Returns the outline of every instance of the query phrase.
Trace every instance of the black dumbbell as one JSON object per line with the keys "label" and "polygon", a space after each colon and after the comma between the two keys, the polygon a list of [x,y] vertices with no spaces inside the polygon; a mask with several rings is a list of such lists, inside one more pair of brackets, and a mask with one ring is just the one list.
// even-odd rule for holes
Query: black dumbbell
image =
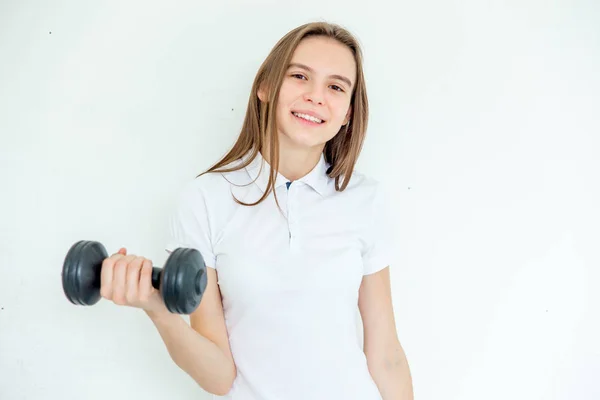
{"label": "black dumbbell", "polygon": [[[154,266],[152,272],[152,286],[160,292],[166,308],[172,313],[183,314],[191,314],[199,305],[207,283],[206,267],[200,252],[191,248],[178,248],[170,254],[163,269]],[[62,283],[64,292],[68,300],[75,305],[95,305],[100,299],[101,274],[102,262],[109,256],[105,248],[100,242],[83,240],[75,243],[68,252],[65,258],[62,271]]]}

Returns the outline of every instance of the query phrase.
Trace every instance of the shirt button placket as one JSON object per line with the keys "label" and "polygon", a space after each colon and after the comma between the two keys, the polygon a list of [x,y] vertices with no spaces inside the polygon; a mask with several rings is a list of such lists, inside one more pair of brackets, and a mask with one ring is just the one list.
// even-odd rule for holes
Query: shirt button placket
{"label": "shirt button placket", "polygon": [[288,210],[287,208],[288,214],[288,225],[289,243],[290,249],[293,249],[295,244],[294,229],[294,219],[295,221],[294,212],[292,192],[293,189],[291,189],[292,182],[287,182],[286,184],[288,192]]}

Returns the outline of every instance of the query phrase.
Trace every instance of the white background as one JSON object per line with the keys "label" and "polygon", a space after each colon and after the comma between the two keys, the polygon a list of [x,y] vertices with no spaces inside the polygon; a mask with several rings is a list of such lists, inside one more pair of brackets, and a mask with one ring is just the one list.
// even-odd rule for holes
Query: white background
{"label": "white background", "polygon": [[79,239],[98,240],[112,253],[121,246],[152,259],[158,267],[165,262],[166,221],[180,187],[220,158],[238,136],[255,72],[276,41],[290,29],[313,19],[341,23],[356,34],[364,48],[366,77],[372,110],[367,141],[357,168],[383,181],[392,204],[398,256],[391,269],[397,327],[412,370],[417,400],[600,399],[600,301],[599,282],[600,204],[600,4],[595,1],[363,1],[243,1],[185,2],[1,1],[0,7],[0,399],[197,399],[210,398],[172,362],[156,330],[143,312],[101,301],[93,307],[77,307],[68,303],[62,292],[60,273],[66,250]]}

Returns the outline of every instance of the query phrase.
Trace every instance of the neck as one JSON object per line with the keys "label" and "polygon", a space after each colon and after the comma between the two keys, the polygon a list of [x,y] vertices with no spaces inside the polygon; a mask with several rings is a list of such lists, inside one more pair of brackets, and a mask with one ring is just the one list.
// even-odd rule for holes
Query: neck
{"label": "neck", "polygon": [[[312,171],[319,161],[323,150],[323,146],[319,146],[312,148],[307,148],[289,147],[280,145],[279,154],[279,161],[278,172],[289,181],[295,181],[305,176]],[[269,148],[267,144],[261,152],[264,159],[272,166],[272,164],[269,158]]]}

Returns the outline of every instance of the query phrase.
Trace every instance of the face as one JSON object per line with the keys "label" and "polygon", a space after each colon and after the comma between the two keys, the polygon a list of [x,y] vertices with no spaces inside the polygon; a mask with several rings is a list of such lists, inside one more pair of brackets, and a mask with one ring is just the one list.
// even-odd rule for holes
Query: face
{"label": "face", "polygon": [[[352,91],[355,85],[356,67],[352,51],[344,45],[332,39],[320,37],[311,37],[303,40],[297,47],[284,77],[280,91],[277,109],[277,123],[281,145],[322,150],[326,142],[335,136],[343,125],[349,121],[351,116],[351,101]],[[260,92],[259,97],[264,96]]]}

